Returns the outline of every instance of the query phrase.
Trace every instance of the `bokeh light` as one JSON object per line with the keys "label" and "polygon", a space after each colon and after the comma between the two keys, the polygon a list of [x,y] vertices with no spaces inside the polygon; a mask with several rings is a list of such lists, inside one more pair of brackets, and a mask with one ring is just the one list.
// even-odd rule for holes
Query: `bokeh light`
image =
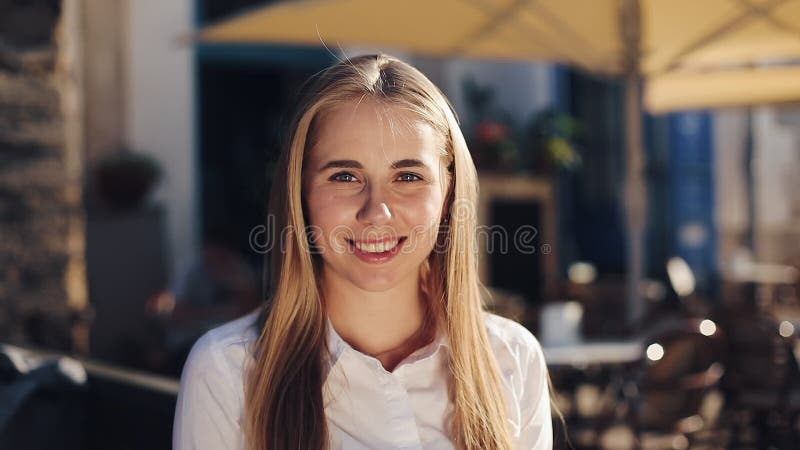
{"label": "bokeh light", "polygon": [[646,352],[647,358],[653,361],[658,361],[662,359],[664,355],[664,350],[661,345],[657,343],[653,343],[648,346]]}

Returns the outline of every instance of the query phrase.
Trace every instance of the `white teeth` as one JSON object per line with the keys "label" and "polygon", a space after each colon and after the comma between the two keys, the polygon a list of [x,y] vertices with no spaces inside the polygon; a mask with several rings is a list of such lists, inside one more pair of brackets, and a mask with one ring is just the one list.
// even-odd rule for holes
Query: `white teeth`
{"label": "white teeth", "polygon": [[396,247],[399,242],[399,238],[398,240],[376,243],[361,243],[355,242],[354,244],[359,250],[370,253],[381,253],[392,249]]}

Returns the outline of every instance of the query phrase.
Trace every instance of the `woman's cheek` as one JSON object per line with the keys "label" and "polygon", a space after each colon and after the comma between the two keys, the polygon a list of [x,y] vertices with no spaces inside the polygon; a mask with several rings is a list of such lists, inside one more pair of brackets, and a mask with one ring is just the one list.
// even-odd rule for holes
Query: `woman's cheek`
{"label": "woman's cheek", "polygon": [[440,214],[443,207],[443,197],[439,192],[433,189],[429,189],[423,192],[418,195],[409,197],[406,208],[411,211],[417,222],[429,225],[437,223],[440,218]]}
{"label": "woman's cheek", "polygon": [[335,253],[344,253],[347,249],[345,239],[352,237],[353,233],[351,224],[355,216],[355,212],[351,211],[351,207],[345,202],[339,201],[337,202],[325,201],[319,203],[316,211],[310,215],[310,219],[316,232],[318,233],[321,240],[321,245],[325,246]]}
{"label": "woman's cheek", "polygon": [[407,224],[412,228],[409,231],[411,243],[407,251],[411,252],[421,248],[429,249],[435,245],[440,217],[442,205],[434,199],[428,197],[418,199],[413,202],[409,202],[404,209]]}

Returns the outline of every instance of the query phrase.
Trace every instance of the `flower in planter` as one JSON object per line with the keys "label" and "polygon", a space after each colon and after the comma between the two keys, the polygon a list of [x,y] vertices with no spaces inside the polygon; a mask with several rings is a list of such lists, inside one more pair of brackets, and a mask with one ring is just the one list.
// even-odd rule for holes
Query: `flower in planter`
{"label": "flower in planter", "polygon": [[553,110],[545,110],[535,115],[527,127],[526,136],[532,158],[533,170],[540,172],[550,172],[555,169],[576,170],[581,167],[582,159],[574,141],[580,131],[580,124],[572,116]]}
{"label": "flower in planter", "polygon": [[463,82],[464,95],[473,121],[472,133],[466,133],[473,158],[478,169],[506,172],[529,172],[543,174],[551,174],[557,170],[578,170],[583,161],[574,142],[580,131],[580,126],[577,120],[567,114],[551,109],[541,111],[533,115],[528,122],[520,124],[506,111],[495,106],[494,91],[491,87],[478,83],[474,78],[468,77]]}
{"label": "flower in planter", "polygon": [[490,120],[484,120],[476,125],[474,135],[473,152],[476,160],[476,164],[480,169],[489,170],[512,171],[517,167],[520,155],[510,127],[499,122]]}
{"label": "flower in planter", "polygon": [[479,123],[476,127],[476,138],[483,143],[490,145],[496,144],[504,140],[509,138],[509,128],[506,126],[497,122],[487,120]]}

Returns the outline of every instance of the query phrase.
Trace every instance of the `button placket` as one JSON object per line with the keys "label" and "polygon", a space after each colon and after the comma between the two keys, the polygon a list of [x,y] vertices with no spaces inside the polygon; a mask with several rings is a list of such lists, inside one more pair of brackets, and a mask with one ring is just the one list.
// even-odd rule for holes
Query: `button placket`
{"label": "button placket", "polygon": [[393,427],[396,431],[397,440],[395,442],[399,449],[422,449],[421,437],[420,437],[415,414],[412,405],[409,394],[402,380],[402,373],[400,369],[393,373],[389,373],[388,381],[390,381],[386,387],[386,393],[392,408],[391,413]]}

